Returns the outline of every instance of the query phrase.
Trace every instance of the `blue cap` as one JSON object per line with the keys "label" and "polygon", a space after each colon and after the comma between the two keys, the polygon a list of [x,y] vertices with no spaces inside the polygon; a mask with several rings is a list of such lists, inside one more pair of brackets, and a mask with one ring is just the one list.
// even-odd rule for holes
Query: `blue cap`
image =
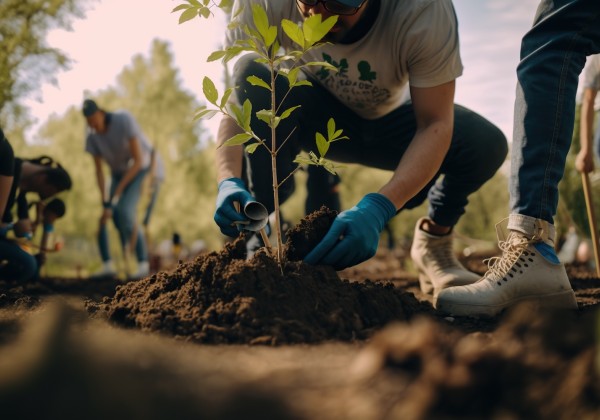
{"label": "blue cap", "polygon": [[338,2],[343,4],[347,6],[354,7],[359,7],[366,1],[364,0],[337,0]]}

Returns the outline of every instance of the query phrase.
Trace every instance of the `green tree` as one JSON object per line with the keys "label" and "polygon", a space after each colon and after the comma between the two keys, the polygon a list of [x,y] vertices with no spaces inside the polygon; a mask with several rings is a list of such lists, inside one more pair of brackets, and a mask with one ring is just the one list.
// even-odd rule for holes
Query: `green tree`
{"label": "green tree", "polygon": [[[182,87],[178,72],[173,65],[173,58],[167,43],[155,40],[148,58],[141,55],[133,57],[132,62],[117,76],[117,84],[101,92],[90,94],[107,111],[125,109],[132,113],[150,141],[159,152],[165,164],[166,176],[153,215],[150,228],[151,236],[156,239],[169,238],[175,230],[181,233],[185,241],[203,239],[210,248],[221,247],[222,237],[212,219],[212,212],[216,191],[214,185],[214,146],[202,147],[208,135],[201,125],[192,121],[192,116],[199,105],[194,96]],[[85,122],[79,106],[68,109],[65,115],[52,118],[41,128],[40,135],[45,141],[43,145],[30,150],[32,154],[46,153],[54,157],[66,167],[74,181],[73,190],[65,195],[67,214],[57,227],[71,242],[83,238],[89,243],[94,243],[101,209],[91,156],[84,151],[85,135]],[[117,240],[112,240],[115,256],[119,255]],[[147,201],[144,195],[140,203],[140,216]],[[98,253],[93,245],[93,253]]]}
{"label": "green tree", "polygon": [[52,48],[47,44],[46,36],[49,30],[57,28],[69,28],[72,17],[82,17],[85,5],[92,0],[1,0],[0,5],[0,40],[2,47],[0,51],[0,125],[8,129],[19,129],[18,124],[27,119],[24,108],[19,104],[22,98],[36,89],[45,81],[53,81],[52,76],[57,70],[68,68],[69,58],[56,48]]}

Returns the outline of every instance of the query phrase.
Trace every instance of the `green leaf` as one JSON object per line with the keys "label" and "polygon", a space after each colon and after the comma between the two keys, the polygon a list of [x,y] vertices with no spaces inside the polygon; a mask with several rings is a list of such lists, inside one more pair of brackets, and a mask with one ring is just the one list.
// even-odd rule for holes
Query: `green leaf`
{"label": "green leaf", "polygon": [[247,133],[241,133],[232,137],[223,143],[224,146],[233,146],[240,145],[244,144],[252,138],[252,135]]}
{"label": "green leaf", "polygon": [[219,108],[222,110],[226,105],[231,95],[235,89],[234,87],[226,89],[221,99],[220,106]]}
{"label": "green leaf", "polygon": [[254,25],[264,42],[268,38],[269,26],[268,17],[265,10],[261,5],[257,4],[252,4],[252,9]]}
{"label": "green leaf", "polygon": [[335,137],[333,135],[335,131],[335,122],[333,118],[330,118],[327,123],[327,136],[328,140],[330,140]]}
{"label": "green leaf", "polygon": [[295,23],[286,19],[281,20],[281,25],[284,32],[292,41],[299,45],[303,50],[305,45],[303,32],[301,27]]}
{"label": "green leaf", "polygon": [[315,66],[323,67],[328,70],[336,72],[340,69],[327,62],[308,62],[304,64],[303,63],[302,67]]}
{"label": "green leaf", "polygon": [[260,146],[261,143],[257,142],[249,145],[245,146],[245,151],[250,154],[254,153],[258,146]]}
{"label": "green leaf", "polygon": [[205,18],[209,18],[211,14],[211,12],[209,8],[207,7],[203,7],[199,9],[199,14]]}
{"label": "green leaf", "polygon": [[315,136],[316,136],[316,142],[317,146],[320,156],[325,156],[329,148],[329,143],[321,133],[317,132]]}
{"label": "green leaf", "polygon": [[218,98],[218,92],[214,84],[211,79],[206,76],[205,76],[203,80],[203,93],[207,100],[211,103],[217,106],[216,102]]}
{"label": "green leaf", "polygon": [[264,109],[257,112],[256,115],[258,119],[264,122],[270,126],[271,124],[272,111]]}
{"label": "green leaf", "polygon": [[322,22],[322,17],[319,13],[315,15],[311,16],[304,21],[303,28],[304,37],[307,43],[311,46],[321,40],[333,27],[337,21],[337,16],[333,15]]}
{"label": "green leaf", "polygon": [[300,69],[296,67],[296,68],[291,69],[288,74],[288,78],[290,85],[294,86],[297,80],[298,72],[299,74]]}
{"label": "green leaf", "polygon": [[[264,39],[265,45],[268,48],[274,43],[277,37],[277,28],[274,26],[270,26],[266,34]],[[279,48],[275,48],[276,51]]]}
{"label": "green leaf", "polygon": [[224,57],[227,53],[227,51],[219,50],[220,51],[215,51],[211,53],[207,59],[207,62],[210,62],[215,61]]}
{"label": "green leaf", "polygon": [[236,104],[235,103],[231,103],[230,105],[229,103],[230,114],[234,114],[232,116],[234,117],[237,123],[240,127],[243,125],[243,120],[242,111],[240,107]]}
{"label": "green leaf", "polygon": [[242,111],[242,128],[247,132],[251,131],[250,126],[251,117],[252,109],[252,105],[249,99],[246,99],[243,104]]}
{"label": "green leaf", "polygon": [[206,109],[205,110],[199,111],[194,115],[193,121],[196,121],[203,118],[210,119],[215,115],[221,111],[216,110],[212,110]]}
{"label": "green leaf", "polygon": [[294,110],[300,107],[300,105],[298,105],[285,110],[281,115],[280,118],[282,120],[289,117]]}
{"label": "green leaf", "polygon": [[336,131],[335,131],[332,137],[332,140],[335,139],[339,138],[342,133],[344,132],[342,131],[344,130],[340,129]]}
{"label": "green leaf", "polygon": [[304,156],[300,155],[298,155],[294,160],[293,162],[295,163],[307,165],[311,165],[315,163],[310,160],[310,159]]}
{"label": "green leaf", "polygon": [[254,86],[259,86],[271,91],[271,87],[263,80],[256,76],[252,75],[246,78],[247,81]]}
{"label": "green leaf", "polygon": [[191,5],[187,4],[181,4],[177,6],[170,12],[173,13],[182,10],[186,10],[192,7]]}
{"label": "green leaf", "polygon": [[313,86],[311,82],[307,80],[302,80],[297,82],[291,87],[304,86]]}
{"label": "green leaf", "polygon": [[198,16],[198,9],[191,7],[185,11],[181,14],[179,20],[179,24],[181,24],[185,22],[193,19]]}

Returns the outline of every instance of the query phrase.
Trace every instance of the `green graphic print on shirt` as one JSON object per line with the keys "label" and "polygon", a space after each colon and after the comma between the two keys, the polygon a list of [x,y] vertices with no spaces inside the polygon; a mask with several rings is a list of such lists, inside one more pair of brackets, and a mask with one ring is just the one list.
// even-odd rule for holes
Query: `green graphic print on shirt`
{"label": "green graphic print on shirt", "polygon": [[347,104],[358,109],[362,109],[375,106],[389,99],[391,95],[388,89],[382,88],[376,85],[377,77],[377,72],[373,69],[368,61],[361,60],[357,63],[356,68],[358,75],[358,79],[352,79],[349,75],[350,64],[346,58],[342,58],[338,63],[329,54],[323,53],[323,60],[329,63],[339,70],[333,73],[325,68],[321,68],[316,74],[322,84],[341,100]]}

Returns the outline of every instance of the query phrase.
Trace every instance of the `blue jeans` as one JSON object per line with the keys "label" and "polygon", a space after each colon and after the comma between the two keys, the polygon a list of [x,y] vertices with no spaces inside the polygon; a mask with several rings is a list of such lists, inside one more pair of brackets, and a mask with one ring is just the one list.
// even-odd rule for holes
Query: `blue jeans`
{"label": "blue jeans", "polygon": [[[137,222],[137,207],[141,194],[142,182],[149,169],[144,169],[139,171],[133,180],[126,186],[116,207],[113,208],[113,221],[118,231],[122,247],[124,247],[130,242],[134,229],[137,223],[137,235],[135,251],[138,261],[147,261],[148,257],[145,240],[141,227]],[[110,255],[108,233],[106,224],[100,226],[98,238],[98,242],[102,259],[105,262],[111,259]],[[110,196],[112,197],[117,186],[122,178],[122,174],[112,174]]]}
{"label": "blue jeans", "polygon": [[38,265],[34,256],[25,251],[17,244],[13,241],[4,238],[0,238],[0,280],[10,280],[20,282],[32,280],[37,274],[38,270]]}
{"label": "blue jeans", "polygon": [[552,224],[558,202],[558,184],[564,173],[565,162],[571,143],[574,125],[578,78],[585,64],[586,56],[600,52],[600,0],[543,0],[539,6],[532,29],[522,38],[521,59],[517,69],[518,80],[514,113],[514,134],[511,158],[510,199],[512,227],[528,231],[532,220],[540,219]]}
{"label": "blue jeans", "polygon": [[[281,149],[276,159],[279,183],[298,166],[293,161],[300,151],[316,150],[315,132],[326,133],[327,121],[332,117],[350,140],[343,140],[332,143],[326,157],[337,162],[356,163],[393,172],[415,135],[417,126],[412,103],[408,102],[383,117],[373,120],[363,119],[340,102],[316,81],[313,85],[294,88],[286,98],[281,110],[300,105],[287,119],[282,120],[277,129],[277,140]],[[507,143],[505,137],[497,127],[479,115],[456,104],[454,130],[450,148],[438,173],[417,195],[407,202],[404,208],[415,208],[429,198],[429,217],[442,226],[454,226],[464,212],[470,194],[477,190],[494,175],[507,155]],[[246,155],[244,163],[244,178],[257,200],[263,203],[271,213],[274,209],[271,168],[271,157],[264,147],[258,147],[254,153]],[[255,62],[249,55],[238,60],[235,70],[235,84],[239,86],[238,96],[241,103],[250,98],[254,110],[270,109],[270,94],[266,89],[250,85],[245,79],[251,74],[270,82],[268,69],[263,65]],[[253,131],[270,144],[271,135],[269,127],[253,115],[251,123]],[[279,189],[280,202],[284,202],[295,190],[293,178],[289,178]],[[279,76],[276,87],[276,98],[283,98],[288,88],[287,79]],[[281,146],[291,132],[290,139]]]}

